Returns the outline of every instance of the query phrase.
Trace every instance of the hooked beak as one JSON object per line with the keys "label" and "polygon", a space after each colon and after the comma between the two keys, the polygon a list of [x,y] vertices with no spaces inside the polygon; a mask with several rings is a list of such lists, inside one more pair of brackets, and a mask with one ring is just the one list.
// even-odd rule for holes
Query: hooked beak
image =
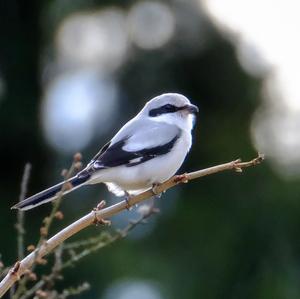
{"label": "hooked beak", "polygon": [[191,114],[197,114],[199,111],[199,109],[196,105],[190,104],[186,106],[185,110],[186,110]]}

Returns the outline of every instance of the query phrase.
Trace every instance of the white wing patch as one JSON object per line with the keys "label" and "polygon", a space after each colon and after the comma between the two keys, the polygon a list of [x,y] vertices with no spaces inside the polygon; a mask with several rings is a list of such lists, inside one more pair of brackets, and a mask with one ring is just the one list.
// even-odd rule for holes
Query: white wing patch
{"label": "white wing patch", "polygon": [[138,163],[142,161],[143,157],[136,157],[138,158],[131,159],[129,162],[129,164],[136,163]]}

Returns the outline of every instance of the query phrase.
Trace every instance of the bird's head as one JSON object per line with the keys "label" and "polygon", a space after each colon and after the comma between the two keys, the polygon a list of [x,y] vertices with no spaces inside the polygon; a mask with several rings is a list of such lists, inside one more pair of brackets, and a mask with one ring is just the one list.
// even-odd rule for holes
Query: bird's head
{"label": "bird's head", "polygon": [[180,94],[174,93],[167,93],[158,96],[154,98],[147,102],[141,112],[144,116],[149,118],[155,121],[167,123],[176,125],[182,129],[191,130],[193,126],[195,118],[195,114],[199,111],[198,107],[194,105],[184,96]]}

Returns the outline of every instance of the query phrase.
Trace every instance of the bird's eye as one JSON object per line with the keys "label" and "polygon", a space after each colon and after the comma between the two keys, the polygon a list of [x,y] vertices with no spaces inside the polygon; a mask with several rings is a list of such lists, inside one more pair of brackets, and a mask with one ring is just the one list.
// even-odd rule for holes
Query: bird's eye
{"label": "bird's eye", "polygon": [[155,108],[149,111],[149,116],[154,117],[164,114],[167,114],[172,113],[178,111],[178,108],[175,106],[171,104],[166,104],[160,107],[156,108]]}
{"label": "bird's eye", "polygon": [[169,111],[173,111],[175,107],[174,106],[170,104],[166,104],[164,107],[165,109]]}

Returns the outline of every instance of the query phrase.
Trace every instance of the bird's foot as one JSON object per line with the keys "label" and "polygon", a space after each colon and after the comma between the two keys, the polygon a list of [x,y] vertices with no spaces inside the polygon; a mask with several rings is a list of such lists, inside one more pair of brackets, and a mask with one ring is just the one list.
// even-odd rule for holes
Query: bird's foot
{"label": "bird's foot", "polygon": [[106,220],[99,216],[97,212],[101,210],[105,207],[106,203],[104,200],[100,200],[102,201],[94,208],[93,207],[94,217],[93,223],[97,226],[98,225],[103,225],[107,226],[111,225],[111,221],[110,220]]}
{"label": "bird's foot", "polygon": [[125,196],[126,208],[129,212],[132,206],[130,203],[131,196],[127,191],[123,191],[125,192]]}
{"label": "bird's foot", "polygon": [[153,194],[154,197],[159,199],[159,197],[160,199],[162,194],[163,193],[159,192],[158,187],[162,184],[160,183],[154,183],[152,184],[152,188],[151,190]]}

